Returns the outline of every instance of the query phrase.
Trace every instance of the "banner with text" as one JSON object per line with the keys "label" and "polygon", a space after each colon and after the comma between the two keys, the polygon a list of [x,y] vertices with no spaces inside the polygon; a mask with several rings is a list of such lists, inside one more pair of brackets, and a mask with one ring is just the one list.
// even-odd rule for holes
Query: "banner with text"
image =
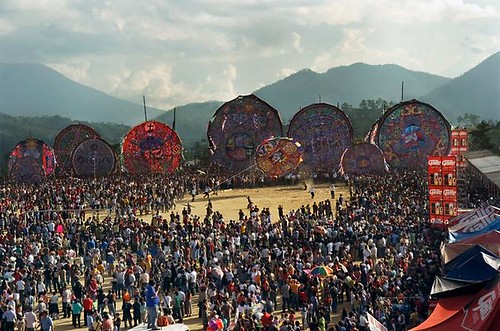
{"label": "banner with text", "polygon": [[449,219],[457,215],[457,159],[453,156],[428,156],[428,179],[429,197],[430,219],[431,224],[436,227],[446,227]]}
{"label": "banner with text", "polygon": [[450,156],[454,156],[456,158],[458,167],[465,167],[466,164],[464,155],[468,150],[468,133],[466,129],[456,129],[452,131],[452,146],[450,152]]}

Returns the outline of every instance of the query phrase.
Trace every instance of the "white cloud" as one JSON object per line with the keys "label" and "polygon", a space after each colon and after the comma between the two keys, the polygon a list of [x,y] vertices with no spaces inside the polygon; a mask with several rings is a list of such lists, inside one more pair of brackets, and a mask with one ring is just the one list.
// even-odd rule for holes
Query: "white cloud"
{"label": "white cloud", "polygon": [[[279,79],[285,78],[297,72],[297,70],[290,68],[282,68],[281,71],[275,76]],[[265,86],[265,83],[264,85],[261,86]]]}
{"label": "white cloud", "polygon": [[293,47],[297,52],[302,53],[304,49],[302,48],[301,43],[301,35],[295,32],[292,32],[293,46]]}
{"label": "white cloud", "polygon": [[332,67],[357,62],[378,63],[395,63],[409,68],[453,77],[459,75],[500,49],[500,0],[337,0],[189,0],[177,1],[151,0],[4,0],[0,2],[0,62],[40,62],[48,64],[74,80],[122,98],[137,101],[145,93],[151,106],[171,107],[189,102],[209,100],[229,100],[240,94],[246,94],[302,68],[309,68],[322,72]]}
{"label": "white cloud", "polygon": [[14,31],[15,29],[14,25],[10,24],[10,23],[3,19],[0,19],[0,35],[6,35]]}
{"label": "white cloud", "polygon": [[230,64],[220,73],[208,75],[204,81],[204,82],[199,85],[195,92],[195,94],[199,99],[204,101],[211,100],[229,100],[234,98],[238,95],[234,88],[234,82],[237,77],[237,69],[234,65]]}

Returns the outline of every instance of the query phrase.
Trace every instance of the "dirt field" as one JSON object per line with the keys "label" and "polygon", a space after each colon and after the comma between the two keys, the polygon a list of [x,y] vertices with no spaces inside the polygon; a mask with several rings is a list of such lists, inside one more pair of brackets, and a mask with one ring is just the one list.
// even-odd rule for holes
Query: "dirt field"
{"label": "dirt field", "polygon": [[[312,204],[314,201],[319,202],[330,198],[329,184],[321,184],[319,185],[313,185],[315,192],[315,199],[311,199],[309,188],[305,190],[303,185],[291,186],[281,186],[262,188],[228,190],[222,191],[217,195],[211,193],[210,196],[214,211],[220,211],[223,215],[225,220],[238,219],[238,213],[240,209],[246,212],[247,204],[247,195],[260,209],[269,208],[275,220],[277,216],[277,207],[281,204],[286,212],[292,209],[297,209],[302,205]],[[176,208],[179,212],[190,203],[192,207],[192,213],[196,215],[205,215],[205,210],[208,200],[207,198],[203,198],[203,194],[196,195],[195,202],[191,202],[190,196],[178,203]],[[346,187],[337,185],[336,190],[336,199],[341,192],[346,197]]]}
{"label": "dirt field", "polygon": [[[246,189],[240,189],[220,191],[217,195],[211,193],[210,196],[214,211],[220,211],[226,221],[233,219],[238,219],[238,212],[241,209],[248,214],[247,207],[247,196],[260,208],[269,208],[273,219],[276,219],[278,214],[277,207],[281,204],[286,212],[292,209],[296,209],[303,205],[312,204],[314,201],[319,202],[330,198],[329,184],[322,184],[320,185],[312,185],[315,189],[315,198],[311,200],[311,195],[309,191],[310,185],[306,191],[302,185],[286,187],[280,186],[264,188]],[[201,216],[205,215],[206,207],[208,199],[203,197],[203,193],[196,196],[193,203],[190,195],[181,201],[177,202],[176,211],[180,213],[189,203],[191,206],[193,214]],[[201,321],[197,318],[196,296],[193,300],[194,317],[185,319],[185,324],[189,326],[190,330],[202,330]],[[55,331],[72,330],[71,319],[60,319],[55,321]],[[348,196],[345,185],[336,185],[336,198],[341,194]],[[121,301],[117,301],[117,309],[121,314]],[[105,278],[105,283],[108,287],[110,278]],[[149,218],[145,215],[144,219]]]}

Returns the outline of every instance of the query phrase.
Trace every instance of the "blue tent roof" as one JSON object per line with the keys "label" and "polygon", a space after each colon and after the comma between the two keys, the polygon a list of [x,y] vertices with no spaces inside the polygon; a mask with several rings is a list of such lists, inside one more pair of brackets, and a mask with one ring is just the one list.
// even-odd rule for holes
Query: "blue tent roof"
{"label": "blue tent roof", "polygon": [[491,279],[499,273],[500,262],[500,258],[482,246],[478,245],[475,245],[444,265],[445,274],[444,278],[449,279],[466,281],[471,282],[479,282]]}
{"label": "blue tent roof", "polygon": [[498,217],[492,222],[480,230],[472,232],[455,232],[451,230],[449,232],[449,237],[448,239],[450,243],[458,242],[462,240],[469,239],[476,236],[492,231],[496,230],[500,230],[500,217]]}

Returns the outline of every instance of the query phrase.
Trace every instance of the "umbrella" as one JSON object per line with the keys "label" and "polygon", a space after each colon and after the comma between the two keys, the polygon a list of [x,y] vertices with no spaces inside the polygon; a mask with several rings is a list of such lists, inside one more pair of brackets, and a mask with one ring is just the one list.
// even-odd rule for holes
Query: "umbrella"
{"label": "umbrella", "polygon": [[310,272],[311,275],[322,277],[332,276],[334,272],[331,268],[327,266],[321,265],[322,266],[317,266],[313,268]]}

